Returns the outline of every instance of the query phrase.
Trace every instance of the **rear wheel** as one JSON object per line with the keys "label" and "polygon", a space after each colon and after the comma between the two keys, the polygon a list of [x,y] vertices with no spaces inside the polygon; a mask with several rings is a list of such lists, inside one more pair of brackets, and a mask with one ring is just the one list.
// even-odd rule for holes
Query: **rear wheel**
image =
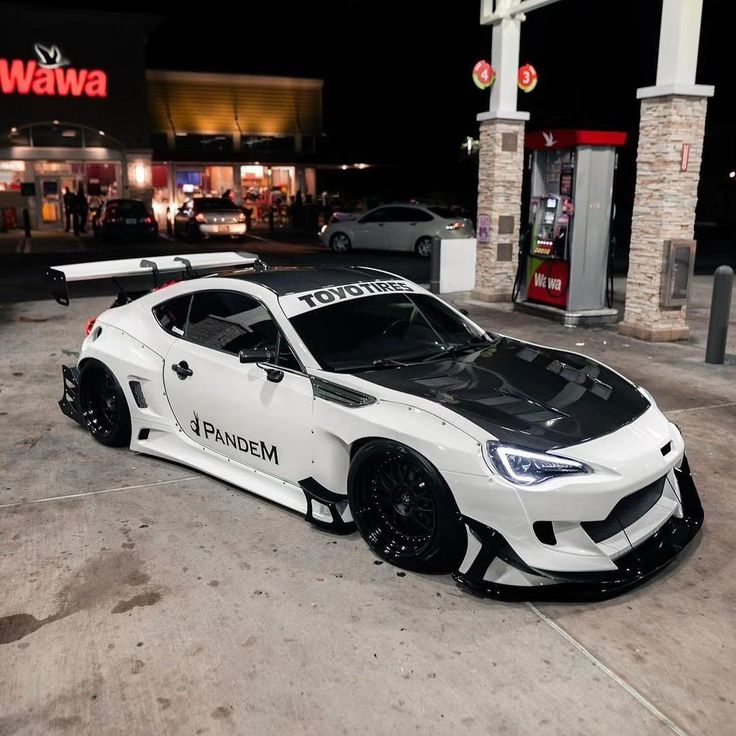
{"label": "rear wheel", "polygon": [[82,365],[80,372],[80,402],[85,425],[94,438],[101,443],[108,446],[129,446],[131,437],[131,420],[127,401],[120,385],[108,367],[98,360],[89,360]]}
{"label": "rear wheel", "polygon": [[329,243],[331,249],[337,253],[345,253],[351,250],[352,246],[350,239],[346,233],[338,232],[331,236]]}
{"label": "rear wheel", "polygon": [[430,572],[448,572],[457,568],[464,554],[465,536],[458,512],[450,491],[441,475],[424,457],[409,447],[391,441],[377,440],[368,443],[357,452],[351,464],[348,481],[348,496],[352,515],[363,538],[374,552],[387,561],[410,570]]}
{"label": "rear wheel", "polygon": [[418,239],[415,245],[415,251],[420,257],[427,258],[431,257],[432,247],[432,237],[425,236]]}

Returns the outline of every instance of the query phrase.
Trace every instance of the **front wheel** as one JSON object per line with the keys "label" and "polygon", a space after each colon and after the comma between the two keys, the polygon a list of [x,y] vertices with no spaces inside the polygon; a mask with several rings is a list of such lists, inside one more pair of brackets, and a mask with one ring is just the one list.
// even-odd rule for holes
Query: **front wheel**
{"label": "front wheel", "polygon": [[427,236],[418,239],[415,245],[415,250],[416,254],[423,258],[428,258],[431,256],[432,248],[432,238]]}
{"label": "front wheel", "polygon": [[350,239],[346,233],[338,232],[331,236],[329,243],[331,249],[336,253],[345,253],[351,250],[352,246]]}
{"label": "front wheel", "polygon": [[104,445],[120,447],[129,445],[131,437],[131,418],[126,398],[120,385],[108,367],[101,362],[93,359],[85,362],[80,370],[80,401],[85,426],[95,439]]}
{"label": "front wheel", "polygon": [[386,561],[411,570],[427,572],[448,572],[457,568],[464,553],[465,535],[454,500],[443,478],[429,461],[409,447],[391,441],[377,440],[368,443],[358,450],[351,464],[348,480],[348,497],[352,515],[361,534],[371,549]]}

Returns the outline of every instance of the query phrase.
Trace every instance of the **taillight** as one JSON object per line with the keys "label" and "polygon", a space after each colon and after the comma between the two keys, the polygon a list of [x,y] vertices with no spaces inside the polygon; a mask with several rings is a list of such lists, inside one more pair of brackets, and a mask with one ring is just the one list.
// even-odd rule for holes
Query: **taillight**
{"label": "taillight", "polygon": [[245,214],[241,212],[241,213],[238,214],[237,218],[237,222],[241,222],[241,223],[246,221],[246,217]]}
{"label": "taillight", "polygon": [[85,333],[88,337],[92,331],[94,327],[96,320],[96,318],[91,318],[86,321],[85,328]]}
{"label": "taillight", "polygon": [[166,288],[175,284],[178,283],[178,280],[171,280],[169,281],[164,283],[154,288],[152,291],[157,291]]}
{"label": "taillight", "polygon": [[455,230],[460,229],[464,227],[464,223],[461,221],[455,221],[445,226],[446,231],[447,230]]}
{"label": "taillight", "polygon": [[200,212],[196,214],[195,219],[197,222],[204,223],[206,220],[205,214]]}
{"label": "taillight", "polygon": [[144,217],[143,222],[146,224],[153,224],[154,220],[153,217],[149,216]]}

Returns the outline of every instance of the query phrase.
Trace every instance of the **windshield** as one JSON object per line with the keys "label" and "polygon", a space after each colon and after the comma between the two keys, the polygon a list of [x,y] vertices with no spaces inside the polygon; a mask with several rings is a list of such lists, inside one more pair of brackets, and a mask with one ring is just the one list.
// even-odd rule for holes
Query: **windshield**
{"label": "windshield", "polygon": [[428,359],[445,354],[448,350],[487,339],[481,331],[475,329],[436,298],[423,294],[388,293],[362,298],[354,299],[312,310],[291,318],[291,322],[310,351],[323,368],[334,371],[355,371],[386,367],[392,364]]}

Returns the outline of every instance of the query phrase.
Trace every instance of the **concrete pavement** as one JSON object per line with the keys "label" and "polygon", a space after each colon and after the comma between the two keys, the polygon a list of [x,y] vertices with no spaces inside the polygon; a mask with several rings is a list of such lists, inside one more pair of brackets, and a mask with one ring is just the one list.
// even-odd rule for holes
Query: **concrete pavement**
{"label": "concrete pavement", "polygon": [[58,411],[61,361],[73,362],[86,319],[108,306],[109,297],[81,298],[65,310],[49,300],[0,305],[0,580],[0,734],[321,734],[414,732],[436,734],[730,734],[736,721],[736,565],[732,543],[736,504],[731,485],[736,407],[736,371],[732,365],[705,366],[700,345],[654,345],[620,337],[610,330],[570,330],[546,321],[467,301],[468,309],[485,327],[590,353],[644,384],[683,432],[707,517],[699,543],[686,558],[652,583],[610,602],[580,605],[507,604],[475,598],[457,588],[449,577],[414,575],[377,562],[357,534],[336,538],[312,528],[298,516],[183,467],[100,446]]}

